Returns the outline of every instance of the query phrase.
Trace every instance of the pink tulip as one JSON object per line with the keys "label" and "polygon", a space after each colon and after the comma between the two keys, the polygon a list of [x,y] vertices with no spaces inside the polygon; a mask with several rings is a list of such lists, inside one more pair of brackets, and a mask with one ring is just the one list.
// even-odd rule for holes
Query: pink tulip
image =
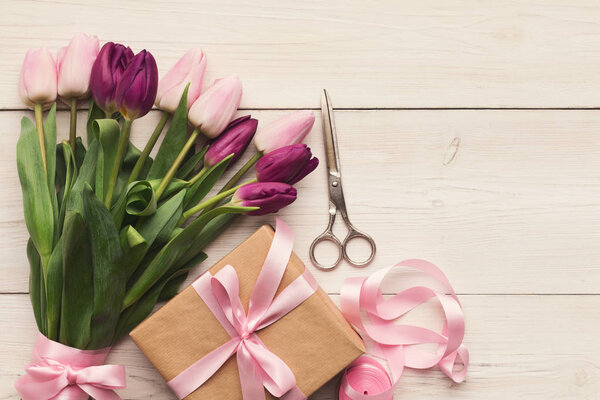
{"label": "pink tulip", "polygon": [[57,55],[58,83],[58,95],[65,99],[82,98],[88,97],[90,93],[90,79],[92,67],[95,61],[99,51],[99,41],[96,35],[89,36],[82,33],[77,33],[73,38],[67,47],[60,48]]}
{"label": "pink tulip", "polygon": [[189,119],[191,124],[199,129],[203,134],[209,138],[214,138],[220,135],[232,119],[240,104],[242,93],[242,85],[240,79],[234,75],[224,78],[216,80],[194,103],[189,111]]}
{"label": "pink tulip", "polygon": [[46,48],[40,49],[30,49],[27,53],[24,60],[19,81],[19,94],[24,104],[32,109],[36,103],[44,106],[48,106],[56,100],[57,94],[57,70],[55,62],[51,53]]}
{"label": "pink tulip", "polygon": [[263,129],[257,132],[254,138],[254,142],[257,149],[261,152],[265,154],[280,148],[294,144],[300,143],[308,134],[311,130],[313,126],[315,118],[312,111],[299,111],[280,118],[273,122]]}
{"label": "pink tulip", "polygon": [[200,95],[201,91],[203,77],[206,69],[206,58],[201,49],[190,49],[165,75],[159,82],[157,97],[155,103],[158,108],[167,112],[174,113],[178,105],[186,85],[190,83],[187,98],[188,110]]}

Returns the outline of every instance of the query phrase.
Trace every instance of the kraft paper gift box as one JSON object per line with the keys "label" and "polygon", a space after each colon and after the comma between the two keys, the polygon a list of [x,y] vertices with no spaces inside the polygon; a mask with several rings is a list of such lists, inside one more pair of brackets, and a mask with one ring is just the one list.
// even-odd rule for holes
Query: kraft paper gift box
{"label": "kraft paper gift box", "polygon": [[[319,287],[308,299],[276,322],[256,332],[266,348],[285,362],[295,375],[297,387],[308,397],[365,351],[362,341],[326,293]],[[168,382],[206,355],[231,339],[193,287],[189,286],[131,332],[131,338]],[[228,264],[234,267],[239,279],[239,295],[246,312],[253,288],[273,240],[274,232],[270,226],[264,225],[208,271],[213,275]],[[205,383],[185,398],[186,400],[209,399],[242,399],[242,392],[235,354]],[[305,271],[305,266],[293,252],[276,295]],[[268,399],[274,398],[270,393],[266,392]]]}

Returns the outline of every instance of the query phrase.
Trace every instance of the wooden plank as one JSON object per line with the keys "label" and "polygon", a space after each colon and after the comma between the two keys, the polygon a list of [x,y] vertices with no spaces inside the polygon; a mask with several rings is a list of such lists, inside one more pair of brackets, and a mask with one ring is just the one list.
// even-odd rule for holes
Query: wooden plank
{"label": "wooden plank", "polygon": [[243,79],[245,91],[243,106],[265,108],[318,107],[318,90],[325,86],[338,95],[337,107],[598,107],[600,24],[600,4],[594,0],[527,0],[486,2],[458,0],[396,1],[353,1],[303,2],[271,0],[258,3],[180,0],[176,2],[105,0],[100,9],[95,2],[13,0],[3,2],[3,12],[0,16],[2,73],[0,77],[0,108],[11,109],[22,107],[16,91],[20,66],[27,48],[45,46],[53,50],[65,45],[75,32],[84,31],[97,34],[103,41],[120,41],[130,45],[137,51],[147,47],[157,58],[162,74],[191,46],[202,46],[209,56],[208,82],[219,76],[236,72]]}
{"label": "wooden plank", "polygon": [[[337,117],[343,173],[349,212],[356,226],[373,235],[379,247],[374,267],[363,270],[343,264],[334,272],[313,271],[321,284],[329,293],[337,293],[344,278],[363,275],[377,267],[386,266],[405,258],[426,258],[442,266],[460,293],[600,293],[600,203],[599,148],[600,114],[593,111],[339,111]],[[27,292],[28,270],[25,251],[27,235],[23,220],[20,190],[15,165],[15,149],[21,112],[0,112],[0,200],[3,206],[0,210],[0,277],[0,292]],[[327,198],[323,164],[299,186],[299,200],[280,214],[296,232],[296,251],[309,266],[308,246],[327,224]],[[207,250],[211,257],[191,275],[202,272],[262,224],[273,222],[272,217],[252,218],[246,217]],[[156,123],[157,114],[135,122],[133,136],[135,143],[142,143]],[[321,128],[318,122],[307,142],[323,161]],[[264,123],[282,115],[285,111],[261,111],[252,113]],[[59,113],[59,129],[64,135],[68,125],[66,113]],[[339,235],[346,232],[340,225]]]}
{"label": "wooden plank", "polygon": [[[466,383],[454,384],[439,371],[421,371],[407,370],[400,383],[395,399],[420,399],[445,398],[477,400],[482,399],[596,399],[600,389],[600,368],[598,364],[600,345],[597,339],[597,322],[600,318],[600,296],[512,296],[475,295],[462,297],[467,320],[466,344],[471,352],[471,363]],[[0,324],[4,327],[0,332],[0,399],[16,399],[12,383],[21,374],[28,360],[35,337],[35,326],[27,295],[0,295]],[[108,359],[108,363],[121,363],[127,366],[128,388],[119,392],[123,398],[132,400],[153,398],[175,399],[160,376],[132,342],[128,338],[115,347]],[[411,322],[430,327],[438,327],[437,308],[431,306],[416,316],[410,316]],[[335,400],[335,382],[331,382],[311,398],[318,400]]]}

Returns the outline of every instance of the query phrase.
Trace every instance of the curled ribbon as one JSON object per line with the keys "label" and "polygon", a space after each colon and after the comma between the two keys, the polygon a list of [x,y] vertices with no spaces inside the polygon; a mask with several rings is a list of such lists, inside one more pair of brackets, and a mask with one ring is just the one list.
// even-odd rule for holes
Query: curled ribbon
{"label": "curled ribbon", "polygon": [[168,382],[169,386],[180,400],[204,384],[231,356],[236,355],[243,397],[247,400],[258,400],[265,399],[265,388],[274,396],[294,400],[307,398],[297,386],[294,374],[285,363],[268,349],[255,333],[272,324],[301,304],[316,291],[318,286],[311,274],[307,270],[289,285],[275,298],[275,295],[289,261],[293,245],[293,233],[281,219],[277,218],[275,235],[269,251],[252,292],[247,314],[239,297],[239,283],[237,274],[232,266],[228,265],[219,270],[214,276],[207,272],[191,284],[216,318],[231,337],[229,341],[212,351]]}
{"label": "curled ribbon", "polygon": [[19,378],[15,383],[15,387],[23,400],[85,400],[90,396],[98,400],[121,400],[114,390],[125,388],[125,367],[118,365],[102,365],[110,349],[108,348],[97,350],[82,350],[70,347],[51,340],[40,333],[36,340],[30,364],[26,368],[27,374]]}
{"label": "curled ribbon", "polygon": [[[437,365],[449,378],[458,383],[465,379],[469,358],[468,350],[462,343],[465,328],[464,317],[461,305],[448,279],[438,267],[424,260],[410,259],[376,272],[368,277],[350,278],[344,282],[341,292],[341,309],[345,317],[359,332],[364,339],[369,339],[374,343],[372,355],[387,361],[390,370],[389,387],[382,375],[387,373],[381,364],[369,357],[362,356],[349,366],[344,374],[340,387],[340,400],[390,400],[404,368],[427,369]],[[425,286],[416,286],[405,290],[386,300],[381,293],[380,288],[383,280],[392,269],[402,267],[412,268],[422,271],[443,285],[449,293],[442,293]],[[416,326],[396,324],[396,320],[433,297],[438,300],[446,317],[442,333]],[[427,352],[413,346],[426,343],[438,344],[436,353]],[[368,322],[362,322],[361,311],[366,312]],[[454,366],[462,363],[462,368],[454,372]]]}

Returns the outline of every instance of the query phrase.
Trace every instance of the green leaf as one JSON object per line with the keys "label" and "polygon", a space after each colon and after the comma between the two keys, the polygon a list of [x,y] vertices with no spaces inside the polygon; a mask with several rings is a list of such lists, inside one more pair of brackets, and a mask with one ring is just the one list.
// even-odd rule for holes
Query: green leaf
{"label": "green leaf", "polygon": [[[172,179],[167,186],[161,198],[161,201],[167,198],[173,194],[189,186],[189,184],[187,181],[178,179]],[[162,179],[157,179],[149,181],[154,191],[157,189],[160,184]]]}
{"label": "green leaf", "polygon": [[182,266],[171,268],[160,281],[155,284],[144,296],[134,304],[122,312],[117,328],[117,332],[115,336],[115,341],[127,334],[150,314],[157,302],[169,300],[176,294],[180,286],[185,280],[188,275],[190,270],[207,258],[207,254],[201,253],[191,262]]}
{"label": "green leaf", "polygon": [[191,240],[189,249],[179,262],[183,263],[188,263],[193,262],[194,258],[198,256],[202,251],[204,249],[225,231],[240,215],[239,213],[229,213],[227,214],[223,214],[216,217],[206,224],[205,228],[196,236]]}
{"label": "green leaf", "polygon": [[98,141],[94,140],[86,153],[82,164],[78,172],[78,175],[69,195],[67,202],[67,211],[76,211],[83,215],[82,190],[87,185],[93,187],[95,181],[96,167],[98,159]]}
{"label": "green leaf", "polygon": [[120,236],[121,247],[123,252],[123,259],[122,264],[126,274],[126,278],[129,279],[133,274],[133,273],[146,253],[149,247],[148,243],[140,233],[133,227],[130,225],[122,229]]}
{"label": "green leaf", "polygon": [[53,210],[54,224],[54,243],[57,241],[60,235],[60,225],[58,221],[59,213],[57,200],[55,183],[56,173],[56,150],[57,146],[56,141],[57,134],[56,123],[56,103],[54,103],[47,115],[44,125],[44,134],[46,153],[47,177],[48,175],[47,184]]}
{"label": "green leaf", "polygon": [[119,234],[106,207],[94,194],[90,186],[86,186],[83,191],[84,219],[90,238],[93,269],[93,284],[94,304],[91,325],[91,340],[87,347],[91,349],[103,348],[111,344],[115,329],[119,316],[125,291],[125,273],[120,263],[122,256]]}
{"label": "green leaf", "polygon": [[[181,191],[162,204],[153,215],[144,220],[138,230],[150,247],[161,235],[167,235],[167,237],[176,226],[183,212],[183,200],[185,196],[185,191]],[[168,235],[165,231],[169,231]]]}
{"label": "green leaf", "polygon": [[180,269],[178,271],[180,274],[174,277],[172,275],[166,283],[159,296],[158,301],[167,301],[174,297],[178,292],[180,287],[186,279],[190,271],[205,260],[208,256],[203,252],[199,252],[193,260],[186,264]]}
{"label": "green leaf", "polygon": [[137,216],[147,216],[153,214],[157,208],[157,204],[153,189],[148,181],[139,181],[137,185],[128,190],[126,210],[127,214]]}
{"label": "green leaf", "polygon": [[55,341],[59,340],[59,326],[61,306],[61,301],[63,286],[63,259],[61,237],[56,245],[49,260],[47,271],[45,276],[46,290],[47,328],[47,332],[46,336],[50,339]]}
{"label": "green leaf", "polygon": [[99,144],[95,183],[95,189],[97,197],[102,200],[104,199],[108,188],[110,177],[115,161],[120,135],[120,128],[116,120],[110,119],[100,119],[93,122],[98,131],[98,142]]}
{"label": "green leaf", "polygon": [[154,191],[149,181],[136,181],[128,185],[126,189],[122,191],[121,195],[115,203],[111,210],[112,217],[116,226],[121,227],[125,213],[135,216],[148,216],[153,214],[157,208],[157,203]]}
{"label": "green leaf", "polygon": [[187,95],[189,83],[183,93],[177,108],[174,114],[169,128],[165,136],[152,165],[147,175],[147,180],[159,179],[163,177],[172,165],[187,141],[187,135],[188,121],[187,116],[188,112],[187,105]]}
{"label": "green leaf", "polygon": [[46,335],[46,311],[45,298],[46,294],[40,257],[31,239],[29,239],[26,246],[27,257],[30,265],[29,286],[29,292],[36,323],[40,332]]}
{"label": "green leaf", "polygon": [[225,171],[233,158],[234,154],[231,154],[209,169],[191,186],[186,195],[184,202],[184,210],[187,210],[199,203],[210,191],[218,181]]}
{"label": "green leaf", "polygon": [[190,179],[195,169],[203,162],[204,156],[210,146],[204,146],[200,152],[194,154],[186,161],[182,165],[178,170],[175,177],[182,179]]}
{"label": "green leaf", "polygon": [[63,152],[63,145],[58,145],[56,149],[56,163],[55,184],[57,196],[59,211],[62,205],[62,200],[64,196],[65,182],[67,172],[66,171],[65,158]]}
{"label": "green leaf", "polygon": [[178,292],[180,287],[186,280],[188,275],[191,268],[190,269],[184,270],[177,276],[173,277],[167,282],[165,283],[163,288],[158,297],[157,302],[163,302],[168,301],[174,297]]}
{"label": "green leaf", "polygon": [[[115,187],[115,193],[117,194],[122,192],[126,188],[129,177],[135,165],[141,154],[141,151],[130,142],[129,142],[124,155],[122,164],[119,173]],[[144,177],[151,166],[153,161],[149,156],[145,162],[139,175]]]}
{"label": "green leaf", "polygon": [[[56,164],[64,168],[64,175],[62,178],[62,186],[58,192],[60,202],[59,203],[59,215],[58,222],[60,226],[59,234],[62,233],[62,227],[66,211],[67,201],[70,195],[73,186],[77,178],[77,167],[75,158],[71,148],[68,142],[63,141],[61,145],[57,148],[61,150],[56,152],[63,157],[62,158],[61,162]],[[57,177],[58,175],[58,169],[57,171]]]}
{"label": "green leaf", "polygon": [[94,303],[94,285],[93,268],[89,235],[85,226],[83,217],[78,211],[68,211],[65,217],[62,240],[63,266],[63,288],[59,342],[80,349],[85,349],[90,340],[90,324]]}
{"label": "green leaf", "polygon": [[54,244],[54,210],[42,159],[41,152],[36,130],[32,122],[24,117],[21,122],[21,134],[17,144],[17,168],[21,184],[25,222],[30,235],[41,258],[42,266],[46,265]]}
{"label": "green leaf", "polygon": [[170,286],[168,290],[171,291],[174,284],[170,282],[180,283],[181,277],[186,278],[189,269],[181,269],[174,272],[156,284],[133,305],[124,310],[121,315],[117,326],[114,341],[116,341],[127,334],[147,317],[152,311],[162,293],[166,286]]}
{"label": "green leaf", "polygon": [[145,219],[140,226],[137,231],[146,241],[146,245],[135,258],[131,258],[136,262],[130,261],[130,276],[135,281],[143,273],[145,264],[140,265],[151,246],[157,241],[159,244],[167,242],[170,234],[177,225],[183,211],[183,199],[185,195],[185,191],[181,191],[162,204],[153,215]]}
{"label": "green leaf", "polygon": [[94,122],[97,120],[105,118],[105,114],[103,110],[92,100],[90,100],[89,108],[86,127],[87,129],[87,141],[88,147],[94,139],[98,140],[98,126]]}
{"label": "green leaf", "polygon": [[162,278],[167,271],[175,265],[179,259],[183,258],[190,247],[193,238],[197,236],[211,219],[219,215],[229,213],[240,213],[255,210],[255,207],[221,206],[201,215],[176,236],[172,239],[160,250],[141,275],[128,291],[125,298],[124,305],[126,307],[130,306],[138,300],[157,282]]}
{"label": "green leaf", "polygon": [[75,155],[76,165],[80,169],[86,154],[86,150],[82,142],[82,138],[77,136],[76,141],[75,151]]}

